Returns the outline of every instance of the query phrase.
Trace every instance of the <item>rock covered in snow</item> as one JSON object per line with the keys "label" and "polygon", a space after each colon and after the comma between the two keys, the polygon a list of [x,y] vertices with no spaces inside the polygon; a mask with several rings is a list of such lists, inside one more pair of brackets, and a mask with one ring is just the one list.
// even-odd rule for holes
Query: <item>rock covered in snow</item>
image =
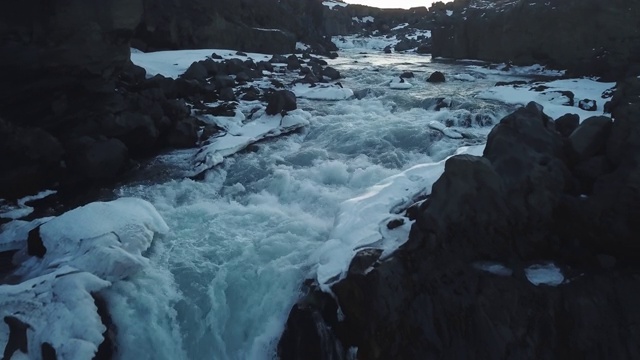
{"label": "rock covered in snow", "polygon": [[[129,198],[122,198],[109,202],[96,202],[72,210],[54,218],[38,220],[30,223],[20,222],[14,231],[3,231],[0,235],[0,244],[14,243],[14,247],[21,249],[13,257],[18,266],[10,275],[13,285],[5,284],[0,285],[0,315],[8,326],[0,324],[0,348],[25,353],[30,358],[36,359],[46,352],[58,359],[87,359],[94,358],[103,342],[107,324],[103,324],[94,299],[97,293],[114,283],[134,275],[147,264],[147,259],[141,254],[150,247],[155,234],[168,233],[168,227],[152,205],[144,200]],[[39,248],[38,256],[30,256],[35,242]]]}

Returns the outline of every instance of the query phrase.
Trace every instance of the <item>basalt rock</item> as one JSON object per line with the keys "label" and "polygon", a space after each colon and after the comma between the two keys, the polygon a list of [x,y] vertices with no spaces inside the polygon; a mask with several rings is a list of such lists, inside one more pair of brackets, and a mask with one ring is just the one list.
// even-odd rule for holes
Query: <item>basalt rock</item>
{"label": "basalt rock", "polygon": [[432,83],[438,83],[445,82],[445,77],[443,73],[438,71],[436,71],[432,73],[426,81]]}

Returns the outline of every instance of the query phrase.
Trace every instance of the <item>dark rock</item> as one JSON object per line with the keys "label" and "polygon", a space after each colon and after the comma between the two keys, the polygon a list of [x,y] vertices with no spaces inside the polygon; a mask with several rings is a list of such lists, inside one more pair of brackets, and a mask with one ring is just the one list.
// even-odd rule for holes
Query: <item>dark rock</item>
{"label": "dark rock", "polygon": [[222,56],[216,53],[212,53],[211,58],[214,59],[218,60],[222,60],[223,58]]}
{"label": "dark rock", "polygon": [[56,350],[55,349],[51,344],[47,342],[43,342],[41,345],[41,355],[43,360],[56,360],[58,359]]}
{"label": "dark rock", "polygon": [[374,266],[382,254],[382,249],[363,249],[358,251],[351,261],[349,265],[348,274],[353,275],[363,275]]}
{"label": "dark rock", "polygon": [[170,146],[177,148],[185,148],[194,147],[197,143],[199,139],[198,134],[200,128],[197,119],[193,118],[188,118],[178,122],[177,122],[169,132],[167,136],[167,141]]}
{"label": "dark rock", "polygon": [[555,120],[555,127],[558,132],[564,137],[569,137],[574,130],[579,126],[579,122],[580,118],[577,114],[566,114]]}
{"label": "dark rock", "polygon": [[270,83],[276,88],[284,89],[283,88],[285,87],[283,83],[275,79],[270,79]]}
{"label": "dark rock", "polygon": [[190,80],[194,80],[203,81],[207,78],[208,74],[207,68],[200,62],[193,62],[189,67],[182,76],[184,78]]}
{"label": "dark rock", "polygon": [[240,56],[244,56],[244,57],[248,56],[247,54],[241,51],[237,51],[236,54],[236,55]]}
{"label": "dark rock", "polygon": [[214,84],[216,89],[220,90],[226,88],[228,88],[236,86],[236,82],[235,79],[230,76],[226,75],[224,76],[216,76],[215,78],[215,82]]}
{"label": "dark rock", "polygon": [[40,226],[39,226],[29,231],[27,241],[27,253],[31,256],[35,256],[41,258],[46,254],[47,250],[44,244],[40,234]]}
{"label": "dark rock", "polygon": [[274,70],[274,69],[273,65],[269,62],[263,61],[261,61],[257,63],[257,70],[261,72],[264,71],[273,72]]}
{"label": "dark rock", "polygon": [[396,52],[400,52],[410,50],[415,48],[419,46],[419,42],[416,40],[409,39],[403,38],[394,46],[394,48]]}
{"label": "dark rock", "polygon": [[117,139],[99,140],[84,137],[75,140],[71,146],[69,163],[70,169],[83,178],[99,180],[104,179],[111,179],[118,175],[124,168],[129,157],[127,148],[123,142]]}
{"label": "dark rock", "polygon": [[276,63],[287,64],[287,57],[284,57],[286,56],[275,54],[277,55],[273,55],[271,59],[270,58],[269,63]]}
{"label": "dark rock", "polygon": [[300,69],[301,65],[300,66],[300,62],[297,56],[292,54],[293,55],[288,56],[286,60],[288,70],[295,70]]}
{"label": "dark rock", "polygon": [[611,100],[610,108],[613,118],[615,119],[607,146],[607,156],[610,162],[616,165],[621,164],[629,154],[637,153],[640,148],[640,116],[636,115],[640,112],[640,79],[636,77],[631,77],[622,82],[618,83],[618,89]]}
{"label": "dark rock", "polygon": [[30,325],[25,323],[13,316],[5,316],[3,320],[9,328],[9,334],[3,355],[3,359],[11,359],[16,351],[20,351],[26,354],[28,353],[28,345],[27,330],[32,328]]}
{"label": "dark rock", "polygon": [[288,90],[278,90],[268,95],[268,102],[266,110],[266,114],[270,115],[283,114],[283,115],[288,111],[294,110],[297,108],[297,104],[296,97],[294,93]]}
{"label": "dark rock", "polygon": [[259,94],[260,96],[259,90],[256,89],[252,87],[249,88],[244,90],[243,89],[244,93],[241,97],[242,100],[249,101],[254,101],[259,99]]}
{"label": "dark rock", "polygon": [[[92,296],[102,323],[105,327],[105,331],[102,333],[104,340],[98,347],[96,354],[92,360],[107,360],[112,359],[117,349],[116,343],[117,329],[110,315],[108,305],[105,299],[97,293],[92,293]],[[54,355],[53,359],[57,359]],[[55,355],[55,349],[53,354]],[[44,346],[43,351],[44,353]]]}
{"label": "dark rock", "polygon": [[64,150],[57,138],[40,128],[25,128],[16,126],[0,118],[0,159],[0,198],[11,199],[17,198],[34,193],[53,182],[61,171],[61,166]]}
{"label": "dark rock", "polygon": [[156,127],[155,123],[149,116],[138,113],[126,112],[119,115],[105,117],[100,121],[101,133],[108,137],[114,137],[119,139],[135,154],[144,154],[155,150],[160,133]]}
{"label": "dark rock", "polygon": [[602,116],[597,117],[592,117],[583,121],[569,137],[569,142],[573,156],[580,160],[585,160],[599,154],[604,153],[607,140],[611,131],[612,123],[612,119]]}
{"label": "dark rock", "polygon": [[427,82],[434,83],[438,83],[445,82],[445,77],[443,73],[438,71],[435,71],[435,72],[431,74],[427,80]]}
{"label": "dark rock", "polygon": [[221,68],[220,63],[216,62],[211,59],[207,59],[200,62],[200,64],[206,69],[207,73],[206,77],[204,78],[212,77],[217,75],[221,72]]}
{"label": "dark rock", "polygon": [[315,64],[323,66],[327,66],[329,64],[324,60],[319,58],[313,57],[312,56],[309,60],[310,65],[311,64]]}
{"label": "dark rock", "polygon": [[278,344],[277,352],[280,359],[299,359],[312,360],[343,359],[341,355],[343,351],[341,347],[336,348],[337,341],[331,329],[326,323],[326,318],[333,323],[337,323],[336,315],[338,310],[336,303],[329,295],[319,291],[316,285],[307,290],[307,295],[292,307],[282,336]]}
{"label": "dark rock", "polygon": [[237,74],[235,80],[238,82],[245,83],[249,81],[251,81],[251,77],[244,72],[241,72]]}
{"label": "dark rock", "polygon": [[410,71],[407,71],[403,72],[400,76],[400,78],[412,78],[414,77],[414,73]]}
{"label": "dark rock", "polygon": [[581,184],[581,193],[586,194],[592,193],[592,189],[594,184],[597,179],[611,171],[609,163],[604,155],[601,155],[593,157],[578,162],[573,168],[573,173]]}
{"label": "dark rock", "polygon": [[550,101],[555,104],[563,105],[568,106],[575,106],[575,97],[572,91],[547,91],[543,93],[543,97],[544,96]]}
{"label": "dark rock", "polygon": [[332,80],[336,80],[341,78],[340,72],[332,67],[326,66],[322,71],[322,75]]}
{"label": "dark rock", "polygon": [[584,110],[587,111],[596,111],[597,109],[597,104],[594,100],[584,99],[579,101],[578,106],[579,108]]}
{"label": "dark rock", "polygon": [[236,75],[241,72],[245,72],[247,69],[244,64],[244,63],[241,59],[233,58],[234,59],[229,59],[224,62],[224,63],[226,74],[231,75]]}
{"label": "dark rock", "polygon": [[384,53],[386,54],[390,54],[392,53],[391,46],[392,45],[387,45],[383,50]]}
{"label": "dark rock", "polygon": [[518,86],[527,85],[528,83],[527,81],[519,80],[515,80],[517,81],[512,81],[506,82],[500,81],[495,84],[495,86]]}
{"label": "dark rock", "polygon": [[432,48],[431,45],[427,44],[421,44],[416,48],[416,52],[419,54],[429,54],[432,52]]}
{"label": "dark rock", "polygon": [[236,97],[233,88],[229,87],[228,87],[221,89],[219,95],[220,100],[227,101],[232,101],[236,100]]}
{"label": "dark rock", "polygon": [[387,224],[387,228],[390,230],[397,228],[403,225],[404,224],[404,220],[402,219],[396,219],[389,221]]}

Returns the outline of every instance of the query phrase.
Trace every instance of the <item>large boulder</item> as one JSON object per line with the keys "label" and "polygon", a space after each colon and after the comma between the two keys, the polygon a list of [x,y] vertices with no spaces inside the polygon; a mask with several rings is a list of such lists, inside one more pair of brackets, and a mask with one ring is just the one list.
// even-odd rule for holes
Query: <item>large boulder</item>
{"label": "large boulder", "polygon": [[[618,359],[633,359],[640,356],[640,328],[634,325],[640,318],[635,300],[640,294],[637,263],[640,259],[638,219],[640,206],[640,151],[629,153],[639,143],[634,135],[620,139],[625,150],[618,156],[619,164],[611,173],[603,150],[597,155],[573,166],[566,153],[565,141],[538,104],[531,103],[502,119],[489,135],[483,157],[455,156],[446,161],[444,174],[436,182],[428,199],[420,205],[411,206],[406,213],[415,220],[406,243],[382,260],[380,254],[370,249],[362,249],[352,261],[346,277],[330,287],[336,304],[322,303],[316,291],[301,298],[297,310],[303,309],[305,316],[290,316],[286,329],[305,329],[303,343],[300,337],[283,336],[279,347],[282,360],[298,359],[296,348],[325,340],[330,348],[322,348],[322,354],[340,353],[345,358],[349,349],[357,348],[358,359],[414,359],[597,358],[605,354]],[[554,286],[542,285],[528,278],[526,266],[541,259],[557,263],[570,279]],[[585,197],[571,193],[572,170],[597,178],[592,194]],[[614,137],[616,124],[635,135],[635,121],[623,116],[628,110],[618,110],[610,137]],[[341,320],[335,321],[335,309],[340,308]],[[631,112],[637,120],[640,109]],[[629,104],[623,97],[618,104]]]}
{"label": "large boulder", "polygon": [[285,114],[289,111],[297,109],[297,102],[296,97],[294,93],[288,90],[278,90],[268,95],[267,98],[268,103],[267,105],[266,112],[268,115]]}

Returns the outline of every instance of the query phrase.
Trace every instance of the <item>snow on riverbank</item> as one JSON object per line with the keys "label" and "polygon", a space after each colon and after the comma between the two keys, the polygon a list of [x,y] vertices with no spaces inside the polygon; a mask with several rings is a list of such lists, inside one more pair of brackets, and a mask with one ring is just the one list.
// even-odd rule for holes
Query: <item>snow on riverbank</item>
{"label": "snow on riverbank", "polygon": [[[546,82],[539,82],[523,84],[496,86],[480,93],[477,97],[482,99],[497,100],[508,104],[525,105],[531,101],[535,101],[543,106],[546,114],[555,119],[565,114],[570,113],[579,114],[581,122],[591,116],[604,115],[604,103],[610,99],[605,96],[605,91],[615,87],[615,83],[598,82],[590,79],[563,79]],[[598,108],[594,111],[587,111],[578,107],[580,100],[593,100]],[[573,100],[568,97],[573,94]]]}
{"label": "snow on riverbank", "polygon": [[134,64],[144,68],[147,73],[147,77],[151,77],[155,75],[160,74],[166,77],[176,78],[183,74],[193,62],[210,58],[213,53],[220,55],[221,59],[211,59],[218,62],[229,59],[238,58],[245,60],[250,59],[256,62],[263,61],[267,61],[272,57],[270,55],[255,53],[246,53],[248,56],[239,56],[235,50],[217,49],[198,49],[196,50],[181,50],[150,52],[146,53],[138,51],[132,51],[131,56],[131,60]]}
{"label": "snow on riverbank", "polygon": [[[29,358],[38,358],[42,344],[46,343],[53,347],[59,359],[91,359],[104,339],[102,334],[106,329],[97,313],[92,294],[109,287],[113,283],[134,275],[147,265],[148,259],[141,254],[149,248],[156,234],[165,234],[170,230],[153,205],[143,200],[132,198],[121,198],[110,202],[95,202],[75,209],[54,218],[40,219],[32,222],[16,221],[4,225],[0,234],[0,244],[12,244],[14,249],[19,249],[13,259],[18,267],[11,275],[13,285],[6,284],[0,285],[0,318],[12,318],[17,327],[24,326],[31,330],[26,332]],[[0,348],[4,349],[10,338],[10,328],[5,323],[0,324]]]}

